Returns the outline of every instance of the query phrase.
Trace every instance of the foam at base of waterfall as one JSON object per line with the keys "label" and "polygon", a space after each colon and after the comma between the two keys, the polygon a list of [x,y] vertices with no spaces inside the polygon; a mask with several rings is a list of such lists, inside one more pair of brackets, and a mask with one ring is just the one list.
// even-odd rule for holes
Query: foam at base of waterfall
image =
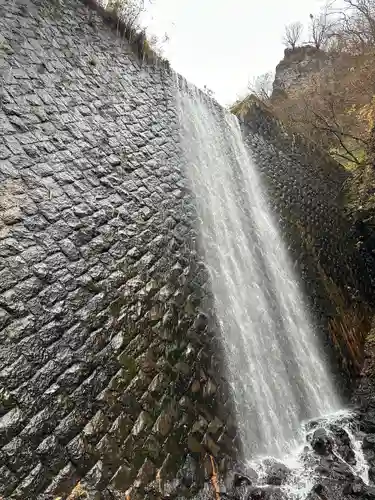
{"label": "foam at base of waterfall", "polygon": [[[319,464],[319,457],[315,455],[308,443],[308,437],[317,427],[325,429],[329,435],[333,435],[331,429],[333,425],[338,427],[345,431],[350,440],[350,447],[353,451],[355,456],[355,464],[351,465],[342,457],[337,449],[337,444],[334,448],[334,453],[338,460],[352,470],[354,476],[361,478],[365,484],[369,484],[368,470],[369,470],[362,448],[362,441],[358,436],[353,412],[346,410],[343,410],[321,417],[312,421],[315,425],[311,428],[311,421],[305,422],[301,429],[301,444],[290,454],[278,460],[290,470],[290,475],[285,483],[279,486],[280,490],[285,493],[287,500],[305,500],[316,484],[320,480],[320,475],[314,470]],[[250,470],[254,470],[258,476],[255,485],[261,487],[267,487],[268,468],[266,463],[275,459],[275,457],[260,457],[254,460],[247,461],[247,466]]]}

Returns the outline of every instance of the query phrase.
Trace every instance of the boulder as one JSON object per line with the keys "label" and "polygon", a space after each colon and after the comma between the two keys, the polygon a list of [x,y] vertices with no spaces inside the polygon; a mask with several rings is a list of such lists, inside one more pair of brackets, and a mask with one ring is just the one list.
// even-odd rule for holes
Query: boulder
{"label": "boulder", "polygon": [[369,410],[363,415],[362,416],[360,423],[360,430],[367,433],[375,433],[375,411],[373,410]]}
{"label": "boulder", "polygon": [[331,427],[331,430],[333,433],[338,453],[348,464],[355,465],[356,462],[354,450],[352,448],[351,441],[349,436],[346,430],[336,425]]}
{"label": "boulder", "polygon": [[363,449],[367,450],[370,449],[375,449],[375,434],[369,434],[365,436],[363,440]]}
{"label": "boulder", "polygon": [[356,497],[362,500],[375,500],[375,487],[364,484],[360,478],[356,478],[356,480],[349,484],[344,488],[344,494],[349,495]]}
{"label": "boulder", "polygon": [[280,488],[273,486],[266,486],[261,488],[259,487],[253,488],[249,490],[247,500],[288,500],[285,494]]}
{"label": "boulder", "polygon": [[370,466],[369,469],[369,477],[370,481],[375,482],[375,468],[374,466]]}
{"label": "boulder", "polygon": [[270,485],[280,486],[285,482],[290,474],[289,468],[280,462],[274,461],[267,466],[267,470],[266,483]]}
{"label": "boulder", "polygon": [[265,500],[266,498],[266,493],[264,489],[262,488],[256,487],[252,487],[248,492],[247,496],[247,500]]}
{"label": "boulder", "polygon": [[374,486],[370,486],[366,485],[364,489],[364,498],[367,500],[375,500],[375,488]]}
{"label": "boulder", "polygon": [[333,441],[324,428],[319,428],[314,431],[311,440],[311,445],[315,452],[321,455],[327,455],[332,453],[333,447]]}
{"label": "boulder", "polygon": [[354,479],[354,475],[352,470],[350,466],[348,464],[344,463],[334,463],[332,467],[332,477],[339,476],[344,476],[350,479]]}
{"label": "boulder", "polygon": [[253,483],[251,479],[246,475],[242,473],[238,472],[234,472],[233,484],[235,488],[243,485],[251,486]]}
{"label": "boulder", "polygon": [[365,485],[361,479],[357,478],[352,482],[347,484],[343,490],[344,495],[351,495],[363,498],[364,488],[365,490]]}

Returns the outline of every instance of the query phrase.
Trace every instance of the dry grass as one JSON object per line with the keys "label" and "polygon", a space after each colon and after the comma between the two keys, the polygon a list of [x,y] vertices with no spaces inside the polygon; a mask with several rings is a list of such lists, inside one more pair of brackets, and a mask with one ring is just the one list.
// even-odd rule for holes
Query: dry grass
{"label": "dry grass", "polygon": [[165,59],[152,43],[146,36],[145,30],[140,28],[136,18],[132,12],[127,17],[127,11],[120,7],[122,2],[110,3],[105,7],[96,0],[81,0],[84,4],[101,17],[106,25],[110,27],[117,35],[127,40],[133,51],[138,57],[140,61],[159,66],[169,71],[170,67],[169,61]]}
{"label": "dry grass", "polygon": [[[276,94],[266,102],[267,106],[289,129],[307,137],[330,154],[333,158],[347,169],[352,171],[359,167],[364,167],[372,162],[372,157],[368,154],[371,147],[371,134],[375,121],[375,50],[370,50],[364,54],[355,55],[346,53],[330,54],[330,62],[320,72],[305,74],[282,95]],[[233,104],[230,111],[239,116],[243,115],[252,103],[251,95]]]}

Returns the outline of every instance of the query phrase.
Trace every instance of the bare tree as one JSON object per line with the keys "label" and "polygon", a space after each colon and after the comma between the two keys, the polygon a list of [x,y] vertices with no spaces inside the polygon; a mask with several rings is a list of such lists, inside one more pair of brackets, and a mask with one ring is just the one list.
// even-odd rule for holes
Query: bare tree
{"label": "bare tree", "polygon": [[356,21],[359,28],[362,28],[366,42],[374,44],[375,42],[375,0],[344,0],[347,5],[352,12],[352,17]]}
{"label": "bare tree", "polygon": [[295,22],[285,26],[285,32],[283,38],[283,42],[286,47],[293,49],[295,49],[297,43],[300,39],[303,31],[303,26],[301,22]]}
{"label": "bare tree", "polygon": [[371,47],[375,47],[375,0],[344,0],[344,6],[336,10],[336,14],[338,21],[338,27],[336,33],[336,37],[340,42],[344,50],[353,53],[364,53]]}
{"label": "bare tree", "polygon": [[311,41],[317,49],[324,48],[328,41],[334,34],[337,23],[337,19],[334,15],[334,12],[332,8],[334,1],[326,3],[322,8],[317,16],[310,14],[310,19],[309,30]]}
{"label": "bare tree", "polygon": [[274,74],[271,72],[267,72],[255,78],[250,82],[249,81],[248,87],[249,91],[261,100],[265,102],[269,101],[272,94],[273,86]]}

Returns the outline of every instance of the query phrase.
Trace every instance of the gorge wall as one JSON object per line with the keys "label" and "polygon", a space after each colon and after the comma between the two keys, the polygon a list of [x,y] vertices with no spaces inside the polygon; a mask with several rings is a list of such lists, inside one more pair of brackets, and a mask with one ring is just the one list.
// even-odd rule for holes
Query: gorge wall
{"label": "gorge wall", "polygon": [[[142,64],[130,47],[79,1],[0,0],[0,69],[2,79],[0,121],[0,494],[5,498],[36,499],[71,498],[112,498],[151,499],[177,485],[168,481],[176,477],[181,497],[201,487],[216,467],[223,473],[239,452],[227,383],[221,374],[222,356],[215,334],[216,328],[207,274],[196,248],[195,215],[182,166],[174,77],[163,69]],[[268,178],[287,233],[293,234],[294,248],[306,270],[306,290],[317,306],[316,314],[351,375],[359,369],[366,312],[353,295],[366,293],[358,286],[362,278],[360,261],[347,233],[338,197],[344,174],[317,151],[310,153],[307,146],[286,135],[264,110],[254,106],[255,114],[244,119],[248,140],[262,172]]]}
{"label": "gorge wall", "polygon": [[361,254],[352,235],[352,227],[345,215],[345,185],[350,175],[327,154],[303,137],[289,130],[259,101],[253,100],[241,116],[245,136],[268,187],[272,207],[277,216],[302,281],[314,321],[335,353],[333,360],[340,372],[346,373],[349,380],[354,381],[362,366],[364,340],[370,328],[373,299],[373,278],[366,263],[366,256]]}

